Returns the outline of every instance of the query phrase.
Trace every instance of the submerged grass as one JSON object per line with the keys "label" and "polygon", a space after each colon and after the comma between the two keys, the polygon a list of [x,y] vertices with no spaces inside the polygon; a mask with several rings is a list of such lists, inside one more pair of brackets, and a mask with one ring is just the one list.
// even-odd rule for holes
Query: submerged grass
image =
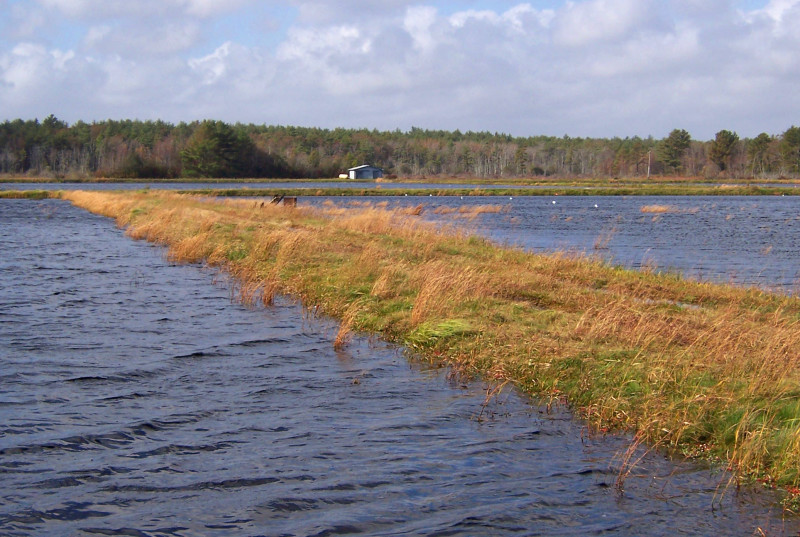
{"label": "submerged grass", "polygon": [[595,429],[632,431],[637,441],[665,447],[679,453],[723,461],[741,478],[759,479],[793,490],[800,486],[800,300],[759,290],[688,281],[677,276],[624,270],[596,260],[565,255],[541,255],[499,247],[482,238],[431,227],[409,211],[393,211],[371,205],[346,210],[332,206],[316,209],[257,204],[250,200],[223,200],[155,191],[149,192],[65,192],[60,195],[81,207],[116,219],[132,237],[167,245],[170,259],[177,262],[206,262],[233,275],[242,301],[270,304],[277,292],[297,297],[308,307],[343,321],[335,345],[345,345],[352,331],[379,333],[433,361],[448,363],[466,374],[512,384],[530,395],[566,401]]}

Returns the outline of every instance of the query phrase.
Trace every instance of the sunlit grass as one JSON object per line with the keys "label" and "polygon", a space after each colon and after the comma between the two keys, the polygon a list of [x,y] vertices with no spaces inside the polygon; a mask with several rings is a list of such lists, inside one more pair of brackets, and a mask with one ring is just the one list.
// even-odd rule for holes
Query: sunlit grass
{"label": "sunlit grass", "polygon": [[755,477],[790,487],[800,487],[800,300],[751,289],[689,281],[678,276],[626,270],[592,259],[563,254],[541,255],[497,246],[485,239],[451,229],[435,228],[408,210],[371,205],[345,209],[332,204],[319,208],[288,208],[246,200],[220,200],[153,191],[133,193],[66,192],[63,197],[84,208],[116,219],[132,236],[168,246],[168,259],[177,262],[204,262],[230,273],[237,282],[237,291],[242,301],[270,303],[279,292],[298,298],[309,308],[342,320],[334,345],[343,346],[354,331],[379,333],[429,359],[450,364],[463,373],[514,385],[527,394],[565,401],[595,429],[633,431],[637,440],[690,455],[722,460],[740,477]]}
{"label": "sunlit grass", "polygon": [[640,212],[645,213],[665,213],[678,212],[678,210],[675,206],[667,205],[662,205],[654,204],[652,205],[645,205],[640,208]]}

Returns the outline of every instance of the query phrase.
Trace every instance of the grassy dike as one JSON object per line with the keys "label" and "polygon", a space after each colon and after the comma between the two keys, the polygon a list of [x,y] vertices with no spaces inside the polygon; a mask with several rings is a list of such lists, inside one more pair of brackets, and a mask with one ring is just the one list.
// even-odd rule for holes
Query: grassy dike
{"label": "grassy dike", "polygon": [[175,262],[203,262],[229,272],[236,280],[242,301],[270,303],[279,292],[300,299],[306,307],[342,320],[334,345],[344,345],[352,332],[378,333],[432,361],[451,365],[461,372],[516,387],[529,395],[567,403],[596,430],[622,430],[634,433],[636,442],[665,447],[679,453],[724,461],[739,478],[753,478],[800,493],[800,300],[755,290],[688,281],[676,276],[624,270],[597,261],[562,255],[539,255],[496,246],[485,239],[427,225],[407,210],[281,207],[248,200],[225,200],[163,192],[74,192],[56,194],[84,209],[114,218],[133,237],[168,246],[168,258]]}
{"label": "grassy dike", "polygon": [[348,188],[333,188],[322,186],[318,188],[299,187],[295,188],[278,187],[272,188],[186,189],[178,192],[185,194],[234,197],[306,196],[496,196],[781,196],[800,196],[800,189],[791,186],[767,187],[744,185],[709,186],[686,184],[654,184],[636,184],[614,185],[603,184],[579,186],[561,185],[532,188],[506,188],[489,185],[482,185],[478,188],[394,188],[390,185],[382,184],[378,187],[354,185]]}

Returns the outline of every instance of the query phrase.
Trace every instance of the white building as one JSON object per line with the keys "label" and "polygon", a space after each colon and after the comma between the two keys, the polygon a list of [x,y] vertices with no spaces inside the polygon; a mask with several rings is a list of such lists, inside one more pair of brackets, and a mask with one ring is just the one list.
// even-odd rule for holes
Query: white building
{"label": "white building", "polygon": [[383,177],[383,170],[377,167],[366,165],[367,164],[348,169],[348,175],[349,179],[374,179]]}

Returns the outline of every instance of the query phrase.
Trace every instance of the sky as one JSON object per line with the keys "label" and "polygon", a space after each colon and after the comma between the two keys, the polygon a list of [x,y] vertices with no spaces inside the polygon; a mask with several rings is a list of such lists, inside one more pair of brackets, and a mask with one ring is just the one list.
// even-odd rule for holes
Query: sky
{"label": "sky", "polygon": [[687,129],[694,139],[709,140],[720,130],[732,130],[745,139],[763,132],[778,135],[800,120],[800,0],[536,0],[525,2],[490,0],[134,0],[0,0],[0,120],[44,118],[51,114],[69,123],[110,119],[163,120],[173,123],[206,119],[258,124],[389,130],[430,129],[497,132],[520,136],[622,137],[635,136],[662,138],[675,128]]}

